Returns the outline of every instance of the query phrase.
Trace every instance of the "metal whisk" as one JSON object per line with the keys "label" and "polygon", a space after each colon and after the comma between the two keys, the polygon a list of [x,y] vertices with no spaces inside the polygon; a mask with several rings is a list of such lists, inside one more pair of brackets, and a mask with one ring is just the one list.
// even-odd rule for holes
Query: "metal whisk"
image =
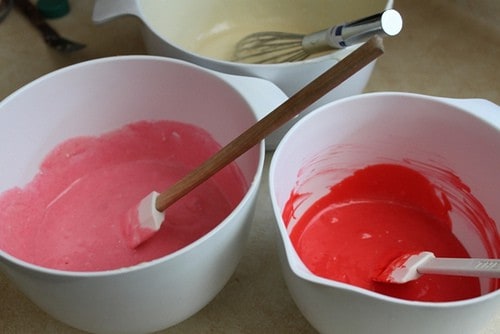
{"label": "metal whisk", "polygon": [[274,31],[254,33],[245,37],[237,43],[232,61],[258,64],[291,62],[305,59],[311,55],[319,52],[342,48],[364,42],[374,35],[389,36],[395,36],[402,30],[402,19],[400,14],[396,10],[390,9],[385,11],[365,18],[331,27],[330,28],[306,35]]}

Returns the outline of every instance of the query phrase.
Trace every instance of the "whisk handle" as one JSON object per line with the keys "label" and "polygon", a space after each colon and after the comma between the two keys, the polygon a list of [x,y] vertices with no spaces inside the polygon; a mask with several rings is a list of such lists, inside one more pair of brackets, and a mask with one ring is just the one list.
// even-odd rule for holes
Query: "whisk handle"
{"label": "whisk handle", "polygon": [[340,49],[349,46],[361,43],[366,41],[374,35],[385,36],[395,36],[402,30],[402,19],[400,14],[394,9],[389,9],[377,14],[372,15],[355,21],[333,26],[327,29],[323,30],[304,36],[302,42],[302,46],[305,51],[312,54],[318,52],[330,50],[332,48]]}

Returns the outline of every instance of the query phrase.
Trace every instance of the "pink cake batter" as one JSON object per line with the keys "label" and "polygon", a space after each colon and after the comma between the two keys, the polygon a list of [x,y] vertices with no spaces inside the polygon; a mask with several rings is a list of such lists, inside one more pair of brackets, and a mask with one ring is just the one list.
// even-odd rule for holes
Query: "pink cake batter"
{"label": "pink cake batter", "polygon": [[[387,284],[373,281],[392,260],[406,253],[430,251],[439,257],[469,257],[469,254],[452,232],[449,214],[449,201],[437,195],[434,185],[418,172],[403,166],[387,164],[371,165],[356,171],[350,176],[331,187],[329,193],[312,204],[297,221],[290,234],[290,238],[300,258],[311,272],[319,276],[347,283],[398,298],[422,301],[452,301],[476,297],[481,294],[478,278],[435,275],[425,275],[417,280],[404,284]],[[301,202],[303,194],[292,193],[283,214],[283,219],[287,225],[293,218],[296,206]],[[477,208],[475,224],[492,224],[496,242],[492,247],[497,253],[500,248],[499,237],[494,224],[484,212]],[[498,288],[498,280],[492,284],[492,289]]]}
{"label": "pink cake batter", "polygon": [[123,223],[130,209],[137,206],[141,199],[153,190],[162,191],[215,152],[220,148],[207,132],[197,127],[181,123],[167,121],[149,122],[144,121],[128,125],[118,130],[96,137],[82,137],[71,139],[59,145],[43,161],[39,172],[31,182],[22,188],[11,189],[0,196],[0,248],[18,258],[43,267],[73,271],[99,271],[127,267],[167,255],[191,243],[204,235],[216,226],[227,216],[243,197],[247,186],[240,171],[234,163],[227,167],[166,210],[166,220],[156,235],[136,248],[132,248],[127,245]]}

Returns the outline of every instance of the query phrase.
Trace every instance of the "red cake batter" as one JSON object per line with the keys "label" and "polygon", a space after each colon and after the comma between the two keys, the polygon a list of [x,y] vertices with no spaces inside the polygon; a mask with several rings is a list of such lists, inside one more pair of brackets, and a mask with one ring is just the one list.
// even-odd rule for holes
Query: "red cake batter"
{"label": "red cake batter", "polygon": [[[436,195],[434,187],[423,175],[406,167],[389,164],[371,165],[359,170],[331,188],[329,193],[315,202],[298,220],[290,235],[291,240],[299,256],[311,272],[319,276],[351,284],[387,295],[410,300],[427,301],[452,301],[475,297],[481,294],[478,278],[425,275],[417,280],[404,284],[391,284],[374,282],[372,278],[376,277],[392,260],[405,253],[423,251],[431,251],[438,257],[470,257],[467,252],[451,231],[451,222],[448,215],[449,203]],[[294,213],[293,209],[295,201],[300,201],[300,194],[293,193],[290,198],[283,214],[284,221],[288,224]]]}
{"label": "red cake batter", "polygon": [[211,230],[227,216],[243,197],[247,186],[238,168],[233,164],[224,169],[217,175],[197,188],[166,210],[166,220],[157,234],[137,248],[128,247],[124,233],[126,216],[151,190],[162,191],[221,148],[208,133],[198,127],[176,122],[160,121],[135,123],[99,137],[82,137],[69,140],[61,144],[47,156],[35,178],[26,187],[9,190],[0,196],[0,248],[18,258],[43,267],[74,271],[99,271],[127,267],[167,255],[191,243]]}

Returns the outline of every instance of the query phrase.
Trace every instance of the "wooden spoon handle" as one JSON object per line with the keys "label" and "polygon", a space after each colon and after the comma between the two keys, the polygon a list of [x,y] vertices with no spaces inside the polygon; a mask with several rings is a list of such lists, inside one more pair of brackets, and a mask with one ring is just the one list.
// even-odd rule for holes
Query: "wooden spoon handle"
{"label": "wooden spoon handle", "polygon": [[330,91],[384,53],[382,40],[379,36],[375,36],[311,82],[266,116],[252,126],[183,178],[160,194],[157,198],[155,205],[157,210],[161,212],[203,182],[261,141],[275,130],[283,125]]}

